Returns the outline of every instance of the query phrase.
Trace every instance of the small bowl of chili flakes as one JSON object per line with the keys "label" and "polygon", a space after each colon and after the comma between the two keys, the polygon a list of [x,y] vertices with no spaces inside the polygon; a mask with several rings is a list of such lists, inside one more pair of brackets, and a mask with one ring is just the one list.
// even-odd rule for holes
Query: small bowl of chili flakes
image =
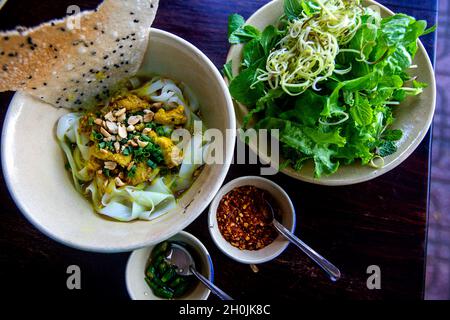
{"label": "small bowl of chili flakes", "polygon": [[274,259],[285,250],[289,242],[278,233],[267,218],[267,205],[271,206],[276,219],[294,233],[296,223],[295,210],[289,196],[280,186],[265,178],[254,176],[247,176],[233,180],[222,187],[213,200],[210,206],[208,223],[211,236],[216,245],[229,257],[239,262],[247,264],[260,264]]}

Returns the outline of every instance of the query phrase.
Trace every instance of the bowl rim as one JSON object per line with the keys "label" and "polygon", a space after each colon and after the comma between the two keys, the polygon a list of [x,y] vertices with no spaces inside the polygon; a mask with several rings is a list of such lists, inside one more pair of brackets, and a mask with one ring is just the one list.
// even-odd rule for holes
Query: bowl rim
{"label": "bowl rim", "polygon": [[[288,240],[283,241],[284,243],[280,244],[279,249],[273,254],[265,257],[257,258],[247,258],[239,257],[234,255],[218,241],[217,237],[222,237],[217,225],[212,222],[218,210],[213,210],[213,207],[217,208],[219,201],[224,197],[223,191],[231,186],[248,181],[248,185],[255,185],[251,182],[256,180],[274,187],[285,199],[290,209],[289,217],[292,219],[292,226],[289,230],[294,234],[297,224],[296,211],[291,199],[284,189],[276,183],[266,178],[258,176],[244,176],[232,180],[222,186],[215,196],[210,205],[208,213],[208,229],[211,237],[216,246],[228,257],[238,262],[245,264],[261,264],[275,259],[284,252],[290,243]],[[248,252],[250,256],[253,251],[244,250],[241,252]],[[217,230],[217,233],[213,233],[213,230]],[[240,186],[246,185],[245,183]]]}
{"label": "bowl rim", "polygon": [[[182,230],[171,237],[166,240],[168,240],[175,236],[180,236],[191,240],[195,243],[197,247],[195,249],[198,253],[205,256],[208,263],[209,276],[208,279],[214,283],[214,266],[210,255],[207,249],[203,243],[196,237],[190,233]],[[151,244],[153,245],[143,247],[135,250],[131,252],[128,258],[125,270],[125,282],[128,294],[130,299],[135,300],[140,300],[134,294],[134,292],[131,288],[131,280],[129,279],[128,272],[138,252],[139,251],[152,249],[157,244]],[[210,295],[211,291],[204,285],[204,293],[201,300],[207,300]],[[185,299],[178,299],[179,301],[183,301]]]}
{"label": "bowl rim", "polygon": [[[14,164],[6,161],[6,155],[7,151],[4,142],[8,136],[8,129],[13,120],[13,115],[10,106],[15,104],[26,93],[16,92],[10,102],[5,117],[1,134],[0,156],[4,179],[8,190],[16,206],[29,222],[42,233],[51,239],[62,244],[75,249],[89,252],[104,253],[110,253],[127,252],[153,244],[156,242],[151,240],[120,247],[101,247],[93,245],[80,244],[55,235],[48,229],[42,225],[37,221],[32,213],[25,209],[18,196],[16,188],[13,184],[10,167]],[[217,180],[217,182],[204,203],[199,204],[198,214],[190,220],[187,220],[181,225],[179,230],[171,231],[166,235],[166,239],[171,237],[183,230],[202,214],[214,197],[217,192],[220,188],[229,170],[232,160],[236,137],[236,119],[232,100],[227,86],[222,76],[211,60],[199,49],[191,43],[184,39],[172,33],[156,28],[151,28],[149,32],[155,36],[164,37],[172,40],[187,48],[191,52],[199,57],[208,67],[213,74],[223,92],[227,107],[229,110],[228,122],[231,133],[229,144],[230,151],[225,156],[223,167]]]}
{"label": "bowl rim", "polygon": [[[419,133],[416,140],[413,143],[406,147],[404,151],[396,157],[387,165],[371,173],[359,177],[334,179],[334,180],[317,179],[312,176],[299,173],[291,168],[285,168],[279,171],[284,174],[297,180],[318,185],[333,186],[343,186],[356,184],[369,181],[378,177],[394,169],[406,160],[419,146],[429,131],[432,124],[436,107],[436,83],[434,67],[426,50],[420,38],[418,42],[419,51],[424,53],[425,62],[424,67],[431,75],[431,82],[428,87],[431,91],[431,111],[426,119],[424,127]],[[246,24],[264,11],[269,9],[281,0],[272,0],[261,7],[252,14],[246,21]],[[390,15],[396,14],[385,6],[374,0],[361,0],[366,3],[364,6],[373,5],[377,6],[382,10],[386,12]],[[258,151],[254,150],[254,146],[249,145],[250,148],[262,159],[266,162],[270,163],[270,159],[265,155]],[[233,55],[236,45],[232,45],[227,54],[226,62],[230,61]],[[227,84],[230,83],[224,76]],[[241,126],[240,121],[237,125]],[[233,100],[233,103],[238,103]]]}

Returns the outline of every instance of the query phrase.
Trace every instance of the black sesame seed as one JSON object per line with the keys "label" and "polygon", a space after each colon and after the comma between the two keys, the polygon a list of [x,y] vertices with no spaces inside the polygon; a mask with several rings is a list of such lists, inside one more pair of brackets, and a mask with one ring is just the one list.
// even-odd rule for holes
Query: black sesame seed
{"label": "black sesame seed", "polygon": [[5,63],[2,67],[2,70],[6,72],[8,71],[8,67]]}
{"label": "black sesame seed", "polygon": [[64,29],[66,28],[61,27],[58,29],[63,32],[67,31]]}
{"label": "black sesame seed", "polygon": [[130,15],[134,15],[134,12],[130,12]]}
{"label": "black sesame seed", "polygon": [[108,57],[110,56],[106,55],[102,58],[106,60],[107,58],[108,60]]}
{"label": "black sesame seed", "polygon": [[68,88],[63,88],[63,91],[66,91],[67,89]]}
{"label": "black sesame seed", "polygon": [[55,23],[53,22],[51,22],[51,26],[55,26]]}
{"label": "black sesame seed", "polygon": [[0,55],[2,55],[2,56],[6,53],[2,51],[1,53],[0,51]]}
{"label": "black sesame seed", "polygon": [[135,23],[139,23],[139,21],[140,20],[136,19],[132,21]]}
{"label": "black sesame seed", "polygon": [[96,51],[94,51],[90,53],[92,54],[90,55],[95,56],[96,55]]}
{"label": "black sesame seed", "polygon": [[45,86],[47,86],[47,83],[45,82],[42,84]]}
{"label": "black sesame seed", "polygon": [[119,46],[119,49],[122,49],[123,47],[123,45]]}
{"label": "black sesame seed", "polygon": [[27,40],[28,44],[33,45],[33,42],[31,37],[27,37]]}
{"label": "black sesame seed", "polygon": [[33,87],[32,90],[37,90],[37,88],[35,87]]}
{"label": "black sesame seed", "polygon": [[90,45],[94,45],[94,41],[93,43],[91,40]]}
{"label": "black sesame seed", "polygon": [[9,39],[8,35],[7,37],[6,35],[4,38],[5,41],[8,41]]}
{"label": "black sesame seed", "polygon": [[32,75],[29,75],[28,79],[32,79]]}

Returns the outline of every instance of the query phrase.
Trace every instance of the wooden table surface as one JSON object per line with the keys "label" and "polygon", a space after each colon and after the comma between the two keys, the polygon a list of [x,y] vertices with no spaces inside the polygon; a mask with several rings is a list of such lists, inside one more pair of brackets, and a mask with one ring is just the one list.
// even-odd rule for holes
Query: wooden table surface
{"label": "wooden table surface", "polygon": [[[420,146],[403,164],[381,177],[369,182],[347,187],[325,187],[299,182],[281,174],[274,176],[273,180],[284,188],[292,198],[297,211],[297,234],[314,248],[340,267],[344,277],[336,283],[330,282],[319,269],[292,245],[274,261],[261,265],[257,275],[247,266],[239,264],[223,255],[212,242],[207,227],[205,212],[186,230],[197,236],[211,253],[218,285],[237,299],[249,299],[294,301],[305,298],[318,299],[332,298],[345,299],[423,299],[429,183],[430,132]],[[46,297],[70,297],[88,299],[104,298],[129,299],[123,278],[128,254],[100,254],[77,251],[54,242],[35,229],[20,213],[10,196],[1,175],[0,186],[0,276],[3,292],[27,298]],[[154,26],[176,34],[190,41],[208,55],[219,69],[224,62],[228,47],[226,39],[228,14],[237,12],[247,17],[267,1],[263,0],[162,0]],[[83,8],[95,8],[99,0],[65,0],[53,1],[31,0],[9,0],[0,13],[0,29],[6,30],[19,25],[32,26],[52,18],[64,16],[68,5],[77,4]],[[437,0],[381,0],[392,10],[413,15],[432,24],[436,22]],[[80,265],[82,276],[82,289],[70,291],[66,288],[66,268],[70,265]],[[381,290],[368,290],[366,268],[371,265],[378,265],[381,269]],[[226,180],[245,175],[259,174],[259,166],[233,165]],[[0,97],[0,115],[2,124],[12,93],[2,93]],[[431,57],[434,58],[434,35],[424,37],[424,43]]]}

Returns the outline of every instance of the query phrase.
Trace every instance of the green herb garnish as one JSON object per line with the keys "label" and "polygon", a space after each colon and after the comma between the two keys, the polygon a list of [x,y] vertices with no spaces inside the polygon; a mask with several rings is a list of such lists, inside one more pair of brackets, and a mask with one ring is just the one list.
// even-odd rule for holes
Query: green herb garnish
{"label": "green herb garnish", "polygon": [[387,156],[397,151],[396,141],[402,138],[402,131],[389,129],[395,120],[393,114],[397,105],[407,97],[420,94],[428,85],[415,80],[410,74],[413,60],[418,48],[417,38],[434,30],[426,28],[426,22],[400,13],[383,19],[376,11],[362,8],[359,0],[343,2],[335,6],[335,0],[318,2],[311,0],[284,0],[284,15],[276,26],[268,26],[262,31],[247,25],[242,17],[236,14],[229,16],[228,39],[231,44],[243,43],[239,74],[231,75],[231,61],[224,66],[224,74],[231,80],[229,90],[234,99],[248,107],[249,113],[244,120],[244,127],[254,119],[256,129],[278,129],[284,161],[298,171],[306,161],[313,161],[315,166],[315,176],[329,175],[337,171],[340,165],[360,162],[364,165],[370,164],[373,159]]}

